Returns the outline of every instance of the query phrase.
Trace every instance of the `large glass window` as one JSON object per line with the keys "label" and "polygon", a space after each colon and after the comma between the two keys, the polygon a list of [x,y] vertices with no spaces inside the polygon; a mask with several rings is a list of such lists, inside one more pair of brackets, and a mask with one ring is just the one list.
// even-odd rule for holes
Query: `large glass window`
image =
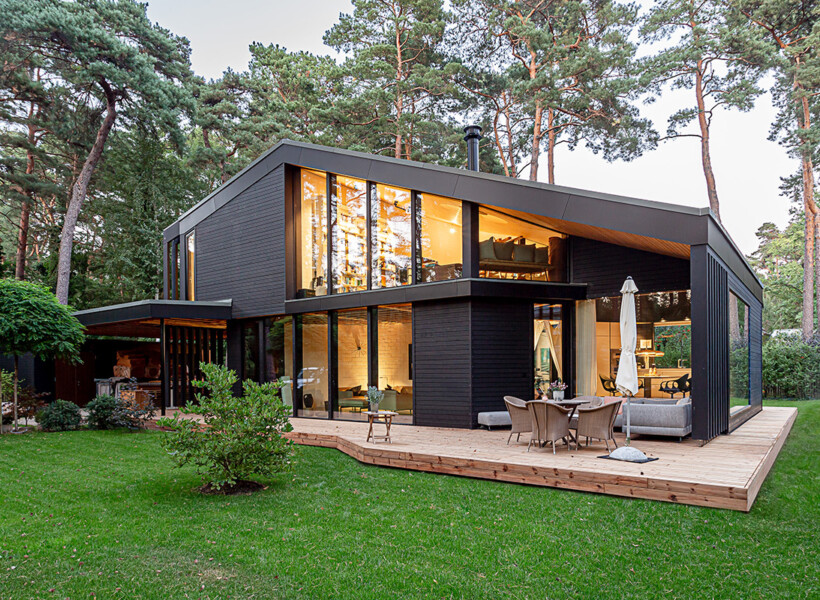
{"label": "large glass window", "polygon": [[730,375],[729,379],[730,385],[730,414],[735,414],[750,404],[750,395],[749,372],[750,365],[749,350],[750,343],[749,336],[749,308],[747,304],[732,292],[729,293],[729,346],[730,350],[729,359]]}
{"label": "large glass window", "polygon": [[195,285],[196,281],[195,272],[196,267],[195,254],[195,233],[193,231],[186,236],[186,251],[187,261],[186,265],[187,269],[186,296],[187,300],[191,301],[195,301]]}
{"label": "large glass window", "polygon": [[327,181],[325,173],[301,169],[301,199],[299,213],[297,237],[297,277],[299,289],[296,297],[307,297],[327,295],[327,245],[328,241],[327,220]]}
{"label": "large glass window", "polygon": [[259,381],[259,349],[258,326],[258,321],[248,321],[243,324],[242,333],[243,352],[242,369],[242,379],[245,380]]}
{"label": "large glass window", "polygon": [[461,201],[430,194],[418,194],[419,243],[421,268],[421,282],[441,281],[462,277],[462,205]]}
{"label": "large glass window", "polygon": [[384,391],[384,398],[379,408],[399,412],[396,422],[412,423],[413,405],[412,340],[412,309],[410,304],[383,306],[378,307],[378,388]]}
{"label": "large glass window", "polygon": [[371,194],[371,246],[372,258],[371,275],[373,288],[393,287],[412,283],[411,262],[412,251],[411,234],[412,225],[411,212],[411,194],[408,190],[380,184],[373,184]]}
{"label": "large glass window", "polygon": [[567,282],[567,274],[566,236],[536,223],[512,216],[503,212],[482,207],[479,210],[479,264],[481,277],[519,280],[527,280]]}
{"label": "large glass window", "polygon": [[340,293],[367,290],[367,197],[365,181],[341,176],[334,176],[332,182],[331,211],[333,231],[332,265],[334,293]]}
{"label": "large glass window", "polygon": [[342,310],[337,313],[337,335],[338,385],[334,418],[364,420],[363,410],[367,410],[368,362],[367,309],[358,309]]}
{"label": "large glass window", "polygon": [[265,341],[265,381],[270,382],[281,380],[283,385],[280,391],[283,403],[292,407],[293,386],[292,319],[289,315],[269,318],[263,321],[263,333]]}
{"label": "large glass window", "polygon": [[296,383],[301,394],[302,402],[302,409],[298,411],[299,416],[318,417],[328,418],[328,318],[327,313],[309,313],[301,316],[301,333],[302,337],[301,354],[302,369],[298,375]]}
{"label": "large glass window", "polygon": [[563,351],[562,336],[563,332],[562,319],[562,305],[544,305],[536,304],[534,310],[534,368],[536,393],[546,391],[550,382],[558,380],[564,381],[563,366]]}
{"label": "large glass window", "polygon": [[[638,376],[641,388],[637,395],[649,398],[679,400],[689,395],[691,388],[691,326],[690,315],[691,291],[679,291],[641,294],[636,295],[637,344],[636,355],[638,366]],[[601,298],[596,301],[596,337],[595,342],[597,361],[597,395],[607,396],[616,394],[614,385],[621,350],[619,321],[621,296]]]}

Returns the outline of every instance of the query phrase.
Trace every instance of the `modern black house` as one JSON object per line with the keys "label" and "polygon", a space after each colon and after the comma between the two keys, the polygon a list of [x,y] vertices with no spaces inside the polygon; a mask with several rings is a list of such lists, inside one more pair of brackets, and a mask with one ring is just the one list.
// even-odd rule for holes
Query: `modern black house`
{"label": "modern black house", "polygon": [[[275,146],[165,229],[165,298],[78,312],[91,337],[84,367],[57,366],[57,396],[82,402],[94,396],[94,378],[110,377],[115,363],[152,389],[164,408],[190,401],[199,361],[224,362],[247,379],[285,381],[281,396],[297,416],[327,419],[361,419],[368,385],[386,391],[382,407],[398,411],[397,422],[449,427],[475,428],[479,411],[504,410],[503,395],[531,398],[542,382],[563,379],[572,395],[610,395],[620,352],[618,319],[621,285],[628,275],[637,283],[639,375],[646,398],[692,395],[692,437],[707,440],[732,430],[761,409],[762,286],[739,250],[709,210],[615,196],[285,140]],[[477,132],[468,127],[472,168],[476,164]]]}

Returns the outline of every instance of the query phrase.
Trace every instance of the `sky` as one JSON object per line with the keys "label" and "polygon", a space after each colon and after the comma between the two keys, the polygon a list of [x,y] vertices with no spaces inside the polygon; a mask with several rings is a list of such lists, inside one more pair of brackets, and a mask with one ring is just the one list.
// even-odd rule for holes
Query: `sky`
{"label": "sky", "polygon": [[[324,33],[337,22],[340,13],[353,11],[348,0],[149,0],[148,16],[178,35],[185,36],[191,42],[193,70],[205,78],[217,78],[229,67],[237,71],[246,70],[250,56],[248,46],[253,42],[281,45],[292,51],[304,50],[319,54],[335,54],[321,42]],[[789,200],[780,195],[781,178],[797,171],[799,162],[787,156],[783,148],[767,139],[775,113],[770,96],[766,94],[758,99],[754,109],[748,112],[720,111],[714,115],[711,134],[712,165],[715,173],[723,223],[744,254],[749,254],[757,248],[756,229],[767,220],[783,227],[788,221]],[[572,151],[561,145],[556,154],[556,184],[696,207],[709,206],[700,157],[700,143],[696,138],[683,138],[661,144],[658,148],[631,162],[610,162],[582,148]],[[679,90],[666,93],[653,104],[641,107],[643,114],[652,119],[658,131],[665,132],[667,116],[691,103],[692,91]],[[538,167],[542,178],[546,177],[546,163]]]}

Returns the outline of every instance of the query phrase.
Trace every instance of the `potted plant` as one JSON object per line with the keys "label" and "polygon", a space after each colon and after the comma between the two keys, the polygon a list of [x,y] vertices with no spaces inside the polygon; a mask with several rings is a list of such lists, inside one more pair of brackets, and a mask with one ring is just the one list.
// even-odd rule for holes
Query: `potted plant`
{"label": "potted plant", "polygon": [[384,392],[380,390],[374,386],[369,386],[367,392],[367,396],[369,403],[370,410],[374,412],[378,412],[380,403],[384,397]]}
{"label": "potted plant", "polygon": [[565,391],[568,386],[560,380],[557,380],[550,383],[549,388],[552,395],[552,400],[564,400]]}

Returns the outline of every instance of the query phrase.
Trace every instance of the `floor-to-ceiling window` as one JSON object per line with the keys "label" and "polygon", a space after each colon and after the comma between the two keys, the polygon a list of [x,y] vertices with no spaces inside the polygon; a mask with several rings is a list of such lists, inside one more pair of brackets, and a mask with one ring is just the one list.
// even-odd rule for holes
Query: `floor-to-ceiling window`
{"label": "floor-to-ceiling window", "polygon": [[336,349],[338,386],[336,393],[336,406],[334,410],[334,418],[365,420],[362,410],[367,410],[368,366],[369,361],[368,346],[368,311],[364,308],[337,311],[336,315],[337,323],[337,345]]}
{"label": "floor-to-ceiling window", "polygon": [[305,169],[300,171],[300,197],[297,232],[297,258],[296,262],[298,287],[297,297],[319,296],[327,294],[328,288],[327,266],[328,250],[327,211],[327,177],[325,173]]}
{"label": "floor-to-ceiling window", "polygon": [[730,291],[729,298],[729,353],[730,415],[736,414],[749,405],[751,400],[750,391],[750,369],[749,306],[735,294]]}
{"label": "floor-to-ceiling window", "polygon": [[411,214],[412,210],[411,194],[409,190],[381,184],[371,184],[371,280],[373,288],[395,287],[412,283],[412,242],[411,238],[412,222]]}
{"label": "floor-to-ceiling window", "polygon": [[419,235],[420,283],[446,280],[462,277],[462,205],[461,201],[431,194],[418,194],[418,210],[417,214]]}
{"label": "floor-to-ceiling window", "polygon": [[563,364],[563,334],[562,305],[536,304],[534,308],[534,356],[535,392],[547,390],[549,382],[564,381]]}
{"label": "floor-to-ceiling window", "polygon": [[186,294],[186,299],[193,302],[196,298],[195,290],[196,276],[195,277],[196,270],[195,249],[196,251],[195,232],[193,231],[186,236],[186,253],[187,261],[186,265],[187,269]]}
{"label": "floor-to-ceiling window", "polygon": [[[638,396],[662,399],[680,399],[689,394],[691,387],[691,326],[690,315],[691,291],[683,291],[636,294],[637,341],[636,354],[640,387]],[[621,349],[619,320],[621,296],[601,298],[596,301],[595,351],[597,375],[597,395],[615,395],[615,381]]]}
{"label": "floor-to-ceiling window", "polygon": [[333,250],[332,255],[333,293],[341,293],[366,290],[368,269],[367,262],[367,194],[365,181],[343,176],[333,176],[332,181],[331,209]]}
{"label": "floor-to-ceiling window", "polygon": [[298,412],[298,416],[319,417],[328,418],[328,394],[329,388],[328,371],[328,342],[329,338],[328,317],[327,313],[308,313],[300,316],[301,340],[300,356],[301,360],[301,371],[297,374],[296,384],[301,394],[302,407]]}
{"label": "floor-to-ceiling window", "polygon": [[413,405],[412,324],[412,308],[410,304],[378,306],[377,327],[378,363],[378,387],[385,393],[380,409],[395,411],[399,413],[396,422],[412,423]]}
{"label": "floor-to-ceiling window", "polygon": [[567,269],[566,236],[535,222],[516,217],[501,211],[482,206],[479,210],[479,256],[480,276],[488,278],[561,282],[567,282]]}
{"label": "floor-to-ceiling window", "polygon": [[264,380],[268,382],[280,381],[282,385],[280,391],[283,403],[293,407],[293,356],[292,345],[293,335],[292,316],[277,316],[263,320],[263,333],[265,342],[264,375]]}

